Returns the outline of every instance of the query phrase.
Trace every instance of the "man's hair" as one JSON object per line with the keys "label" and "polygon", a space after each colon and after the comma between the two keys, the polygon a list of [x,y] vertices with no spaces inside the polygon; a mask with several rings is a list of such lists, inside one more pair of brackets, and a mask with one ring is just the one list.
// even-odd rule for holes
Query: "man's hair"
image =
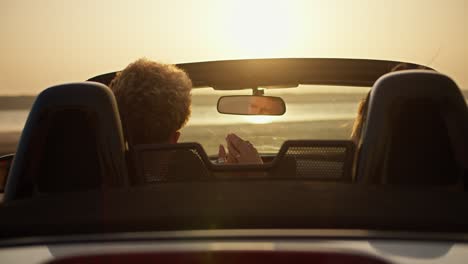
{"label": "man's hair", "polygon": [[172,134],[182,128],[189,118],[191,111],[191,91],[192,85],[191,81],[185,72],[173,65],[162,64],[145,59],[139,59],[126,67],[123,71],[118,73],[111,83],[110,86],[115,95],[127,140],[130,144],[146,144],[167,142]]}

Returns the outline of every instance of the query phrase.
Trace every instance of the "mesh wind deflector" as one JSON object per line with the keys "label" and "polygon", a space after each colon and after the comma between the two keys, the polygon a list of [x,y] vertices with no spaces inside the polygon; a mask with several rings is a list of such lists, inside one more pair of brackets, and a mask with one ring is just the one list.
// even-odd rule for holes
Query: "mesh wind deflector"
{"label": "mesh wind deflector", "polygon": [[216,179],[229,179],[233,180],[248,179],[292,179],[326,181],[342,181],[347,182],[351,181],[351,172],[354,150],[354,144],[348,141],[297,140],[299,141],[286,141],[283,145],[275,159],[271,162],[260,165],[250,164],[216,164],[210,161],[202,146],[196,143],[138,145],[134,147],[137,166],[137,184],[143,184],[176,181],[190,181]]}
{"label": "mesh wind deflector", "polygon": [[297,141],[286,141],[283,145],[281,150],[275,163],[279,173],[286,170],[284,167],[291,166],[287,164],[295,163],[295,177],[303,179],[329,180],[334,181],[351,181],[351,176],[352,160],[354,152],[354,144],[349,141],[329,141],[299,140]]}
{"label": "mesh wind deflector", "polygon": [[296,163],[296,176],[303,178],[316,178],[331,179],[335,180],[341,178],[344,172],[344,162],[346,155],[346,147],[291,147],[287,150],[286,157],[294,159]]}

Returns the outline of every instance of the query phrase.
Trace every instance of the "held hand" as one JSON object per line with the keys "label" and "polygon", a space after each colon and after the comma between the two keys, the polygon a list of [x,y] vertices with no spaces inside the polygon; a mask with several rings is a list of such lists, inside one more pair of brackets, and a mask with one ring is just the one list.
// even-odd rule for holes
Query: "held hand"
{"label": "held hand", "polygon": [[234,158],[234,156],[227,153],[223,145],[221,143],[219,146],[218,158],[217,163],[220,164],[226,163],[227,164],[234,164],[239,162]]}
{"label": "held hand", "polygon": [[219,160],[224,160],[228,164],[237,164],[235,163],[244,164],[263,164],[263,162],[255,147],[248,141],[246,141],[234,134],[228,134],[226,138],[227,145],[228,149],[227,155],[223,145],[220,145],[219,150]]}

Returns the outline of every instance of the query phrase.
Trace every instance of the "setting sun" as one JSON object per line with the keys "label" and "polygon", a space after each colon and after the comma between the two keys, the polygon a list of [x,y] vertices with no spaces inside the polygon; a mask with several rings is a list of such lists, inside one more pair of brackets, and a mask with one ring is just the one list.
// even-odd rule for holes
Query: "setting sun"
{"label": "setting sun", "polygon": [[272,56],[270,55],[290,49],[291,38],[295,33],[295,27],[293,23],[294,18],[291,6],[288,2],[275,2],[264,0],[259,1],[240,1],[225,3],[230,12],[225,19],[226,37],[230,44],[235,46],[238,51],[251,57]]}

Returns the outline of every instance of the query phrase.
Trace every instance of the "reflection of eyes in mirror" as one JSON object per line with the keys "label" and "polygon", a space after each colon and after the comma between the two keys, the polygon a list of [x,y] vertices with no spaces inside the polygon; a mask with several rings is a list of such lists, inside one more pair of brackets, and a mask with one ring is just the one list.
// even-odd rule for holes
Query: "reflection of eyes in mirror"
{"label": "reflection of eyes in mirror", "polygon": [[283,112],[283,106],[273,99],[269,97],[254,96],[250,98],[250,102],[248,106],[248,113],[251,115],[274,115]]}
{"label": "reflection of eyes in mirror", "polygon": [[284,102],[280,97],[262,96],[226,96],[220,98],[218,102],[218,110],[220,113],[229,114],[252,115],[280,115],[284,114],[286,110]]}

